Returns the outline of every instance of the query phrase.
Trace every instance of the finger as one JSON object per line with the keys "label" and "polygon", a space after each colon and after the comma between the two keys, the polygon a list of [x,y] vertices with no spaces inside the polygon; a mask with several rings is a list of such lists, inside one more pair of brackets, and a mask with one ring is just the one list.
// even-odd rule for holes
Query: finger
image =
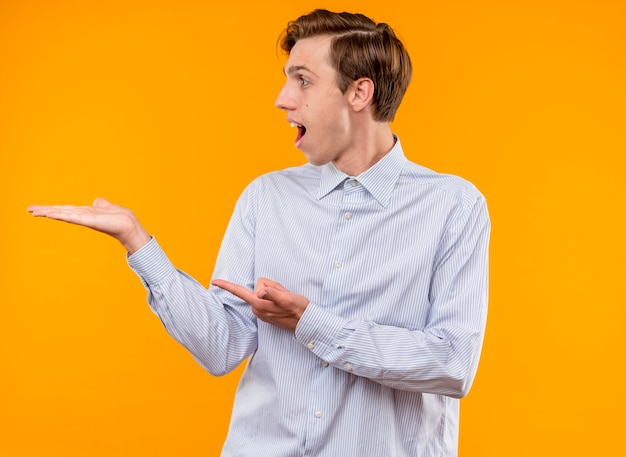
{"label": "finger", "polygon": [[254,293],[248,289],[240,285],[235,284],[224,280],[217,279],[212,281],[212,285],[218,287],[227,291],[245,301],[249,303],[255,299],[256,297]]}
{"label": "finger", "polygon": [[76,208],[75,206],[67,205],[31,205],[27,207],[27,211],[34,213],[41,214],[52,211],[72,210]]}
{"label": "finger", "polygon": [[47,206],[34,206],[29,208],[34,217],[44,217],[49,219],[56,220],[89,227],[95,228],[94,209],[90,206],[55,205],[51,205]]}
{"label": "finger", "polygon": [[34,216],[40,216],[52,218],[57,218],[63,214],[67,214],[81,210],[81,207],[78,207],[66,205],[55,205],[51,206],[32,206],[27,209]]}
{"label": "finger", "polygon": [[270,301],[277,306],[284,309],[289,309],[300,315],[308,305],[310,301],[307,297],[293,293],[289,291],[276,289],[277,288],[268,287],[257,291],[257,297],[265,301]]}
{"label": "finger", "polygon": [[38,216],[42,216],[50,219],[62,221],[80,225],[85,225],[85,220],[83,214],[75,211],[67,210],[56,210],[50,209],[41,214],[35,214]]}
{"label": "finger", "polygon": [[275,281],[271,280],[267,278],[260,278],[257,282],[257,287],[255,288],[259,289],[265,287],[271,287],[280,290],[284,291],[288,290],[286,289],[279,283]]}
{"label": "finger", "polygon": [[98,208],[105,208],[111,206],[111,203],[104,198],[100,197],[99,197],[95,199],[92,205],[93,207]]}
{"label": "finger", "polygon": [[289,301],[289,297],[294,294],[292,294],[281,286],[281,289],[269,286],[267,287],[263,287],[255,291],[256,295],[259,299],[270,301],[279,306],[283,306]]}
{"label": "finger", "polygon": [[39,205],[31,205],[27,207],[27,211],[33,215],[36,216],[42,215],[43,210],[44,212],[46,207]]}
{"label": "finger", "polygon": [[277,289],[270,287],[262,286],[264,287],[259,288],[255,291],[256,295],[259,299],[268,300],[276,303],[276,302],[278,298],[275,293]]}

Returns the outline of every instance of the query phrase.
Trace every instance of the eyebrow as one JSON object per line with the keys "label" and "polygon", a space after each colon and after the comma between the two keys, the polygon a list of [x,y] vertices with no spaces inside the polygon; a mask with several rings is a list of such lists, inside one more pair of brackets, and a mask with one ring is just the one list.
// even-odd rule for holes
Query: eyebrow
{"label": "eyebrow", "polygon": [[285,75],[289,75],[295,72],[301,71],[305,71],[312,74],[312,76],[316,74],[307,67],[302,65],[293,65],[289,67],[283,70],[283,71]]}

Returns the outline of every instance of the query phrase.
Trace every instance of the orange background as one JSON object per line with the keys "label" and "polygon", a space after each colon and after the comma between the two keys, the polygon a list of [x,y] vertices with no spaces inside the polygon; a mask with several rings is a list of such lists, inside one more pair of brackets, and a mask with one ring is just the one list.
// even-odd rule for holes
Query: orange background
{"label": "orange background", "polygon": [[415,77],[394,126],[410,159],[437,170],[462,175],[475,183],[488,198],[492,219],[490,315],[481,365],[473,390],[462,403],[460,456],[614,456],[626,453],[623,443],[626,377],[625,211],[626,191],[626,4],[618,0],[446,1],[255,1],[219,2],[184,0],[136,1],[0,0],[0,162],[2,282],[0,325],[0,456],[216,456],[224,438],[239,371],[222,378],[211,378],[170,338],[145,303],[146,293],[125,262],[123,249],[112,239],[80,227],[29,217],[25,207],[32,203],[89,204],[98,195],[134,209],[147,228],[156,235],[176,265],[208,285],[216,253],[234,202],[245,185],[258,174],[304,162],[293,144],[295,133],[272,103],[283,82],[281,58],[274,43],[286,22],[318,6],[364,13],[399,30],[415,64]]}

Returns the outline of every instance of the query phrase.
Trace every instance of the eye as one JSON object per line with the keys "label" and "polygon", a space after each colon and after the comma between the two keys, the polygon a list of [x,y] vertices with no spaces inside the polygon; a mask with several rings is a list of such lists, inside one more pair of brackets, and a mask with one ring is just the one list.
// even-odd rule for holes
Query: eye
{"label": "eye", "polygon": [[307,80],[301,77],[299,80],[301,86],[304,87],[308,85],[310,83]]}

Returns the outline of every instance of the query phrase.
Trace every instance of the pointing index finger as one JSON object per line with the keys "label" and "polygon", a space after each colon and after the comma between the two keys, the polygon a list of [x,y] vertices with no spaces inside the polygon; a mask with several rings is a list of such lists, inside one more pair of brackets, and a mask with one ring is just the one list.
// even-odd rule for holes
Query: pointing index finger
{"label": "pointing index finger", "polygon": [[255,294],[251,291],[243,286],[219,279],[217,279],[212,281],[212,285],[213,285],[227,291],[236,296],[249,303],[256,298]]}

